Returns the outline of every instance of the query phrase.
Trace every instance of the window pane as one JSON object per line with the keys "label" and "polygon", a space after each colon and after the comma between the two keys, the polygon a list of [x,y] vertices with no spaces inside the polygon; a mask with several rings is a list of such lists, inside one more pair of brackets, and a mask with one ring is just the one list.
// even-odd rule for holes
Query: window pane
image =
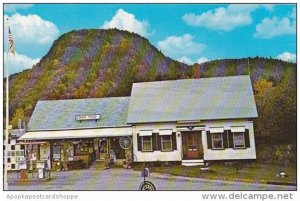
{"label": "window pane", "polygon": [[170,135],[165,135],[167,136],[162,136],[162,150],[164,151],[168,151],[172,150],[171,137]]}
{"label": "window pane", "polygon": [[53,148],[53,158],[56,159],[60,159],[60,146],[54,145]]}
{"label": "window pane", "polygon": [[143,146],[143,150],[146,151],[152,150],[151,142],[146,142],[148,141],[145,142],[144,140]]}
{"label": "window pane", "polygon": [[234,133],[234,147],[238,148],[245,147],[244,133]]}
{"label": "window pane", "polygon": [[142,146],[143,144],[142,149],[144,151],[152,151],[152,136],[144,136],[142,139],[143,143]]}
{"label": "window pane", "polygon": [[171,150],[171,142],[169,141],[167,142],[163,142],[162,146],[163,144],[162,149],[163,150]]}
{"label": "window pane", "polygon": [[215,148],[223,148],[223,143],[222,134],[220,133],[216,133],[218,134],[213,134],[212,137],[212,147]]}

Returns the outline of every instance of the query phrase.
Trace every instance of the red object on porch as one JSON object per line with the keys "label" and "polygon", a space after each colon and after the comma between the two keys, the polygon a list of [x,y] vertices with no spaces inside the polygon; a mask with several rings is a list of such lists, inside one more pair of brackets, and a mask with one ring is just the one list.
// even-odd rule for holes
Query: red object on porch
{"label": "red object on porch", "polygon": [[20,172],[20,179],[24,180],[22,179],[28,179],[28,177],[26,172],[27,171],[22,169]]}

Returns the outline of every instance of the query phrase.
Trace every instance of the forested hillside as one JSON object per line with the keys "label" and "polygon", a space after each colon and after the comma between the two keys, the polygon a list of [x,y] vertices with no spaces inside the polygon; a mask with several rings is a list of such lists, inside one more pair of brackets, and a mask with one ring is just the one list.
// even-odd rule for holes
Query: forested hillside
{"label": "forested hillside", "polygon": [[[132,83],[148,81],[174,79],[184,79],[193,77],[193,67],[179,62],[165,56],[144,38],[135,34],[115,29],[107,30],[100,30],[96,29],[74,31],[64,34],[55,41],[49,51],[38,64],[29,69],[10,77],[10,110],[11,124],[16,127],[18,119],[28,122],[37,101],[48,99],[62,99],[119,96],[129,96]],[[255,120],[255,132],[259,141],[274,143],[296,143],[296,129],[297,125],[296,118],[296,64],[273,59],[261,58],[251,58],[216,60],[200,64],[200,77],[207,77],[241,75],[249,74],[251,77],[258,110],[259,118]]]}

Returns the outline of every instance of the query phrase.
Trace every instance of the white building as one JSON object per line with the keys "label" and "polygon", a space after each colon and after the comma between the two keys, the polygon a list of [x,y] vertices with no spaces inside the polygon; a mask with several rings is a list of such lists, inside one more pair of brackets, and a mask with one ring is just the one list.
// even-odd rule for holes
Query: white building
{"label": "white building", "polygon": [[112,149],[116,154],[116,158],[125,159],[126,154],[120,146],[123,136],[133,140],[133,152],[132,159],[137,162],[174,161],[180,162],[184,165],[197,165],[206,161],[256,159],[256,154],[253,124],[253,119],[257,117],[257,113],[250,76],[232,76],[230,77],[222,77],[135,83],[132,89],[131,97],[61,100],[38,102],[28,125],[28,132],[18,140],[36,142],[45,146],[40,145],[39,158],[47,160],[50,166],[59,161],[66,161],[71,164],[75,161],[86,161],[91,162],[90,158],[103,159],[102,155],[107,155]]}
{"label": "white building", "polygon": [[182,161],[182,164],[187,165],[199,164],[205,161],[220,160],[256,159],[256,155],[253,124],[253,118],[257,118],[257,112],[250,77],[248,76],[234,76],[230,77],[222,77],[180,80],[139,83],[134,83],[132,91],[128,114],[127,123],[133,126],[133,135],[134,152],[138,162],[151,161]]}
{"label": "white building", "polygon": [[127,114],[130,97],[115,97],[113,98],[98,98],[38,101],[30,120],[26,134],[19,138],[18,140],[28,144],[28,149],[34,144],[36,152],[29,153],[29,160],[35,161],[42,160],[46,160],[49,168],[55,168],[57,162],[66,163],[69,168],[83,168],[88,167],[96,160],[103,160],[114,155],[114,161],[121,163],[129,153],[131,158],[131,149],[125,150],[119,144],[127,139],[131,139],[132,131],[131,126],[126,124]]}

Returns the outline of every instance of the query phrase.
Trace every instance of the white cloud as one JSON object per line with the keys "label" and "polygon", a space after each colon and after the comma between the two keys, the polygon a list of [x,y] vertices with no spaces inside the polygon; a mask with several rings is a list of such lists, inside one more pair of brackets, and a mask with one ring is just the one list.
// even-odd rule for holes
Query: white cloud
{"label": "white cloud", "polygon": [[129,13],[122,9],[118,9],[116,13],[110,21],[105,21],[101,28],[107,29],[112,28],[116,28],[121,30],[125,30],[139,34],[142,36],[147,36],[153,33],[149,32],[150,26],[148,22],[144,20],[140,21],[137,19],[136,18],[134,14]]}
{"label": "white cloud", "polygon": [[292,8],[292,11],[289,16],[291,18],[296,19],[296,8],[294,8],[296,7]]}
{"label": "white cloud", "polygon": [[[31,14],[26,16],[25,15],[21,15],[17,13],[13,15],[9,17],[10,16],[4,15],[5,19],[8,17],[14,39],[16,43],[34,45],[32,44],[39,45],[47,45],[51,43],[58,37],[59,31],[55,24],[49,21],[47,21],[43,19],[39,16],[34,14],[32,16]],[[7,35],[7,30],[6,33]]]}
{"label": "white cloud", "polygon": [[7,52],[4,52],[4,66],[7,67],[8,67],[9,74],[12,74],[23,71],[24,70],[32,67],[32,66],[40,61],[40,58],[31,58],[25,55],[19,54],[16,52],[14,57],[12,54],[8,54],[8,63],[7,60]]}
{"label": "white cloud", "polygon": [[296,54],[295,54],[288,52],[284,52],[280,54],[275,58],[285,61],[292,62],[296,62]]}
{"label": "white cloud", "polygon": [[199,58],[195,61],[188,57],[184,56],[180,57],[182,58],[176,59],[179,61],[186,64],[191,65],[195,63],[201,64],[202,63],[209,61],[206,57],[201,57]]}
{"label": "white cloud", "polygon": [[188,57],[184,56],[183,56],[180,58],[176,60],[186,64],[191,65],[195,63],[196,62],[192,61],[193,60]]}
{"label": "white cloud", "polygon": [[158,42],[158,47],[162,52],[168,56],[175,58],[179,58],[183,56],[184,55],[188,56],[192,55],[196,55],[202,52],[203,50],[206,46],[205,44],[199,43],[193,41],[193,36],[189,34],[185,34],[181,36],[170,36],[163,40]]}
{"label": "white cloud", "polygon": [[270,12],[274,11],[275,5],[276,4],[264,4],[262,5],[267,11],[271,11]]}
{"label": "white cloud", "polygon": [[29,8],[33,6],[33,4],[4,4],[4,12],[12,13],[16,12],[16,11],[21,9],[24,10]]}
{"label": "white cloud", "polygon": [[296,33],[296,25],[295,20],[289,19],[291,18],[285,17],[281,18],[273,17],[272,19],[268,18],[264,18],[256,27],[256,32],[254,33],[254,37],[258,38],[269,39],[277,36],[286,35],[292,35]]}
{"label": "white cloud", "polygon": [[200,63],[204,63],[208,61],[210,61],[205,57],[201,57],[197,59],[197,63],[202,64]]}
{"label": "white cloud", "polygon": [[181,18],[189,25],[194,26],[205,27],[210,29],[226,31],[230,31],[238,27],[247,25],[252,23],[252,20],[251,13],[258,8],[259,8],[259,5],[249,4],[232,4],[225,8],[224,7],[220,7],[213,10],[210,10],[199,15],[192,13],[186,14]]}

